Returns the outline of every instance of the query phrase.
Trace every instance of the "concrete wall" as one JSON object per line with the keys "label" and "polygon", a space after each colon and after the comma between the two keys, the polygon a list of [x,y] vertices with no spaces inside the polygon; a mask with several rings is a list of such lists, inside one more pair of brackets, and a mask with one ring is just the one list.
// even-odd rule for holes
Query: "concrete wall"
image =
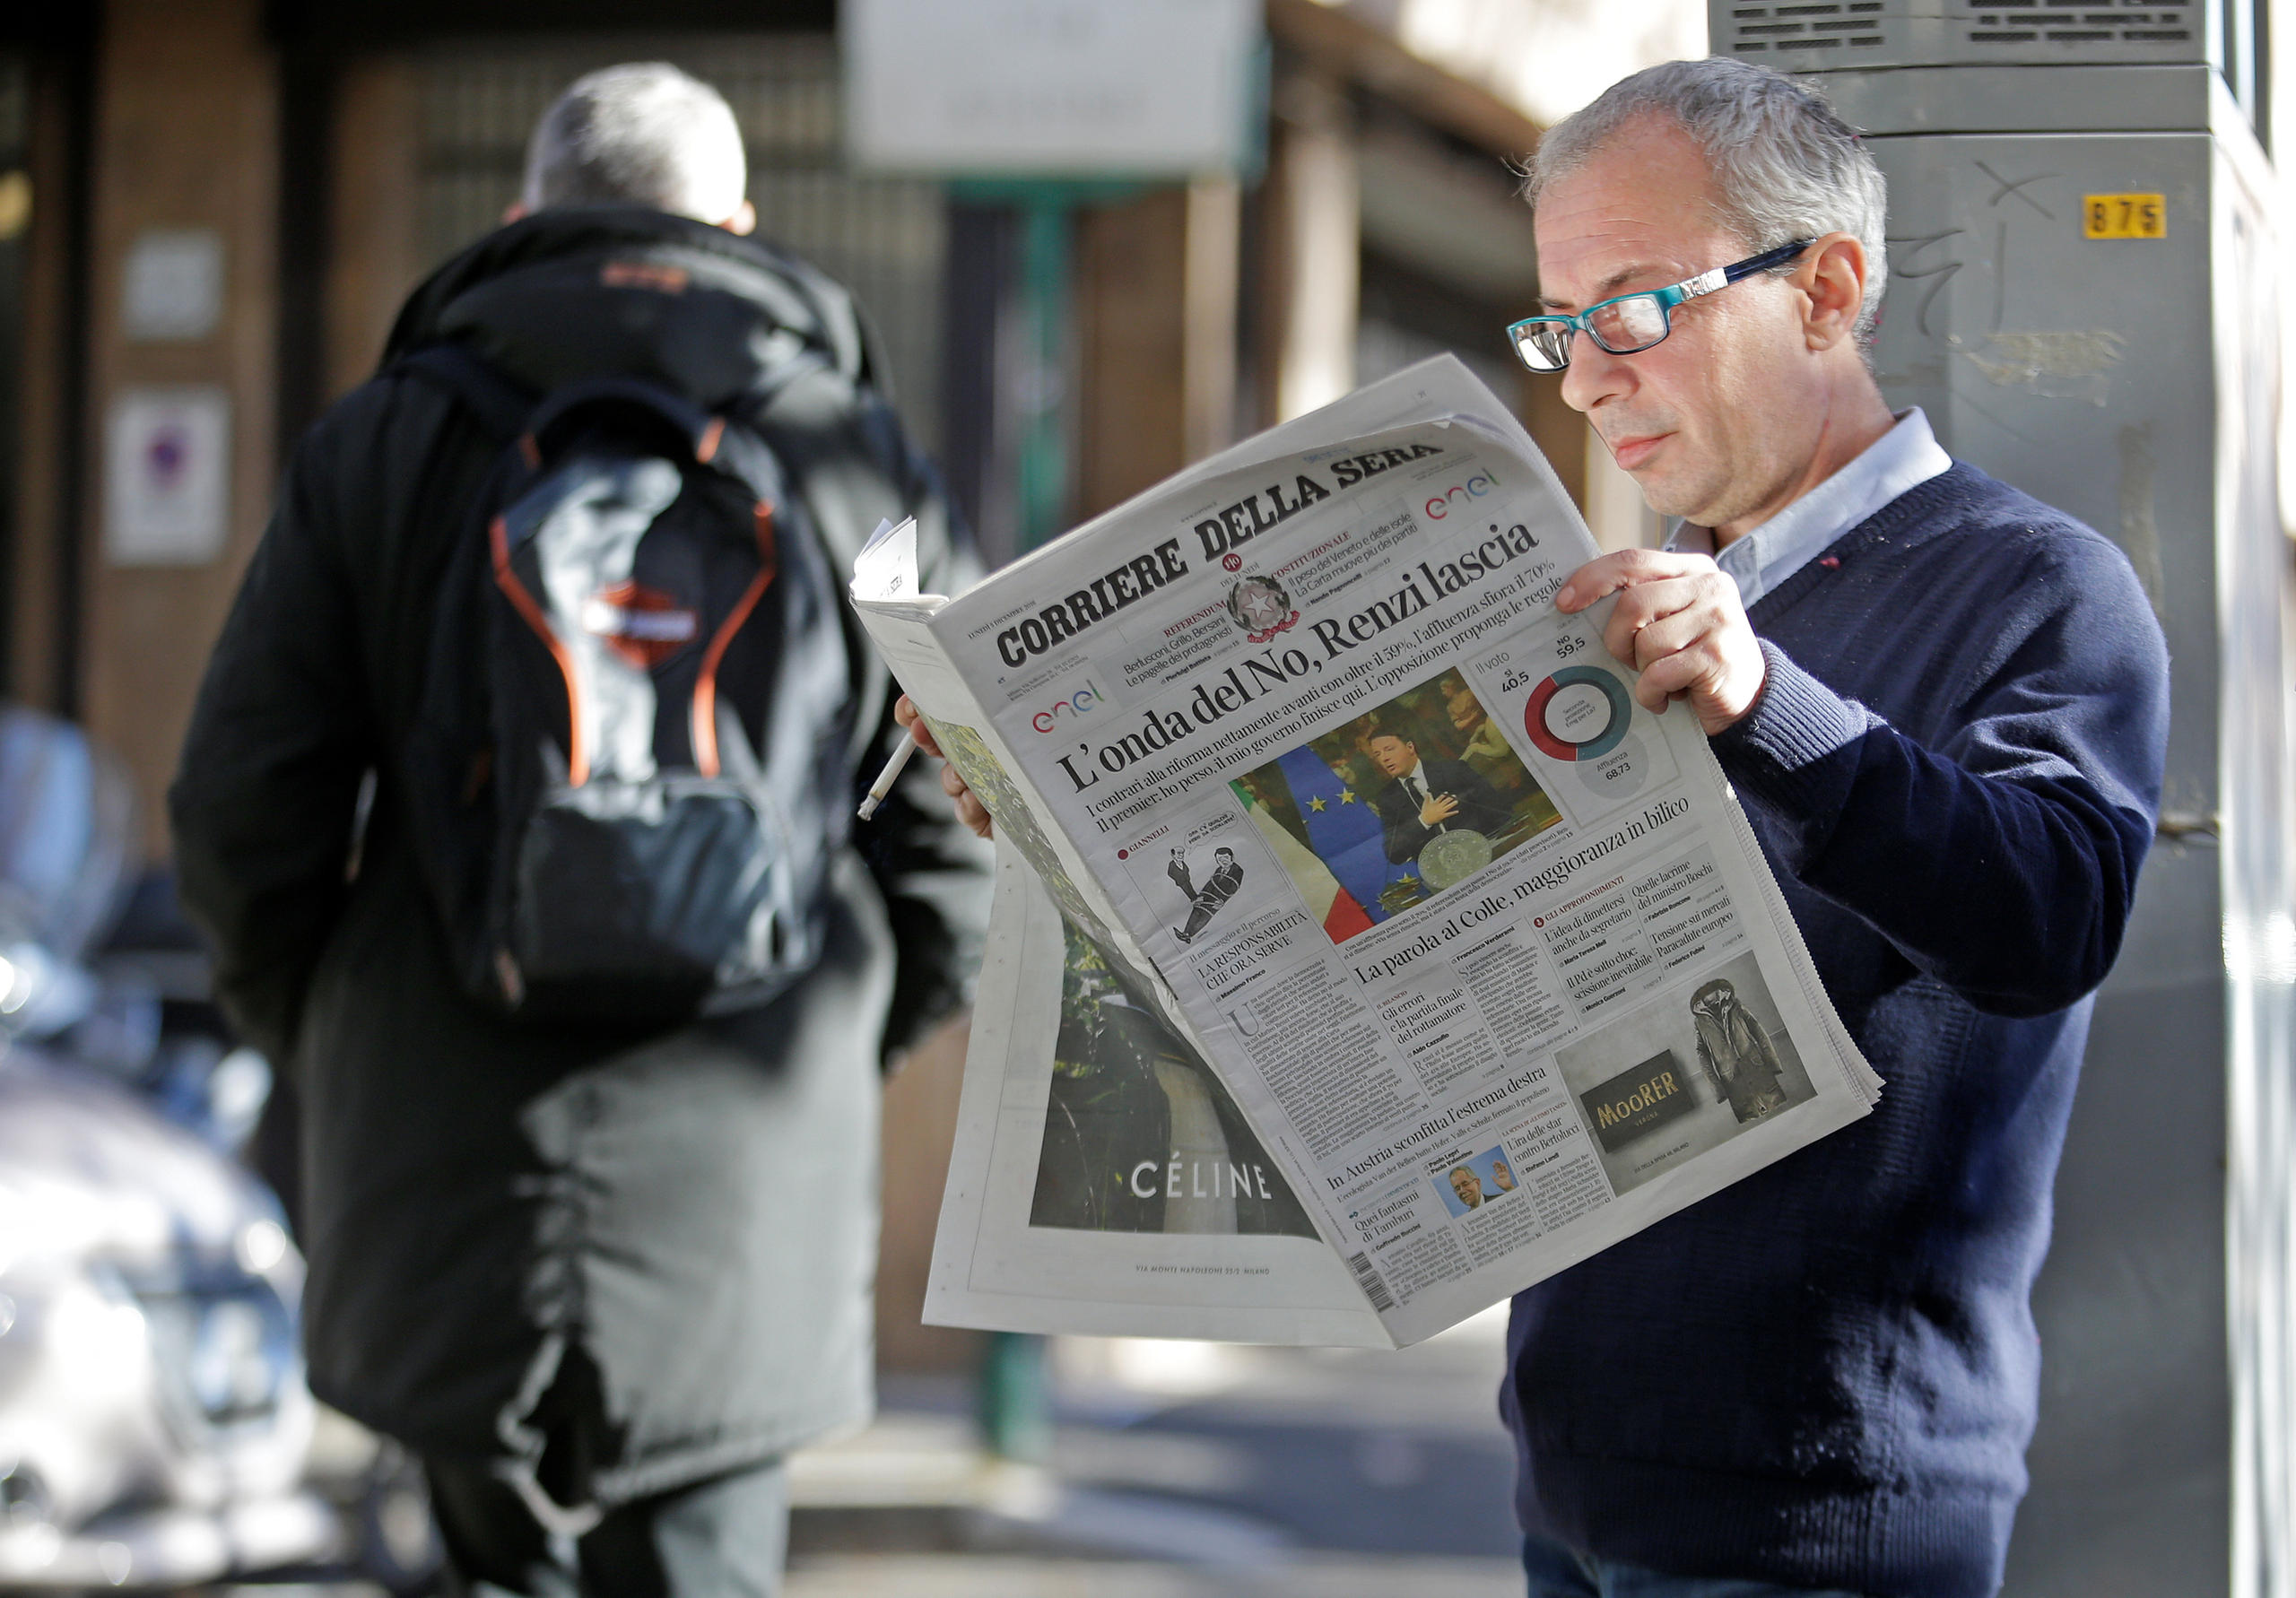
{"label": "concrete wall", "polygon": [[[155,856],[166,848],[163,797],[196,690],[198,673],[269,511],[274,480],[273,391],[276,345],[277,67],[261,33],[261,0],[108,0],[96,71],[91,176],[92,300],[90,334],[89,525],[85,538],[82,715],[91,733],[126,758],[144,806],[144,838]],[[230,400],[230,534],[221,557],[197,565],[121,567],[106,560],[100,533],[107,509],[102,447],[107,413],[123,388],[142,386],[220,385]],[[138,233],[155,229],[213,229],[223,240],[222,311],[212,334],[178,342],[130,341],[121,323],[123,265]]]}
{"label": "concrete wall", "polygon": [[327,399],[337,398],[372,375],[400,306],[426,270],[420,230],[417,161],[420,84],[414,62],[402,54],[361,56],[345,64],[337,78],[329,176],[327,267],[322,296],[324,324],[323,383]]}

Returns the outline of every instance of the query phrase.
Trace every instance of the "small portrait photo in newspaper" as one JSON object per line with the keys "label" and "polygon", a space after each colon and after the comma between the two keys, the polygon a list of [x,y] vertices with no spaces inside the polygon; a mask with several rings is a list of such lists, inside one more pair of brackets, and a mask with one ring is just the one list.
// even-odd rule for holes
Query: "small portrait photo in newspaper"
{"label": "small portrait photo in newspaper", "polygon": [[1117,961],[1064,919],[1065,955],[1059,1020],[1029,1225],[1104,1232],[1284,1235],[1315,1239],[1314,1224],[1213,1070],[1188,1044],[1168,1029]]}
{"label": "small portrait photo in newspaper", "polygon": [[1509,1197],[1518,1190],[1510,1158],[1504,1146],[1495,1146],[1450,1168],[1436,1184],[1436,1191],[1451,1217],[1457,1218]]}
{"label": "small portrait photo in newspaper", "polygon": [[1560,821],[1560,812],[1457,671],[1449,669],[1231,780],[1231,787],[1252,815],[1303,899],[1321,914],[1326,933],[1337,943],[1424,903]]}
{"label": "small portrait photo in newspaper", "polygon": [[1625,1192],[1814,1097],[1814,1090],[1752,951],[1684,982],[1669,986],[1608,1026],[1556,1051],[1555,1058],[1616,1194]]}

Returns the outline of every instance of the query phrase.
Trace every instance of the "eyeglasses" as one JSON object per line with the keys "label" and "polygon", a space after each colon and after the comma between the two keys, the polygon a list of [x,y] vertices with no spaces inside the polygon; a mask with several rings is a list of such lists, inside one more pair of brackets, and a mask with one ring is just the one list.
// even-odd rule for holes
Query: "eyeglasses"
{"label": "eyeglasses", "polygon": [[1507,334],[1524,364],[1535,372],[1562,371],[1569,366],[1573,336],[1583,330],[1600,349],[1618,356],[1643,352],[1664,341],[1671,332],[1670,310],[1683,301],[1713,293],[1744,278],[1794,260],[1815,241],[1805,239],[1699,274],[1669,286],[1615,297],[1597,303],[1575,316],[1552,315],[1526,317],[1509,326]]}

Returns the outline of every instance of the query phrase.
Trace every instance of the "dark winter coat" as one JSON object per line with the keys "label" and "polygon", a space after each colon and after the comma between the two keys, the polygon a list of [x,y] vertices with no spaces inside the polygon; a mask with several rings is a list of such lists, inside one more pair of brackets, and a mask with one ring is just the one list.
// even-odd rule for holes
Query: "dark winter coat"
{"label": "dark winter coat", "polygon": [[[956,1005],[986,918],[986,849],[959,829],[923,765],[834,865],[829,951],[812,976],[765,1009],[663,1034],[604,1026],[544,1028],[495,1017],[463,996],[408,840],[402,766],[439,582],[470,496],[500,447],[441,389],[392,369],[392,359],[444,338],[461,339],[536,390],[604,370],[648,376],[718,409],[810,351],[813,369],[779,391],[769,429],[840,573],[881,517],[917,517],[925,581],[950,592],[965,576],[944,503],[872,378],[848,297],[804,265],[719,230],[649,211],[548,212],[499,230],[439,270],[408,302],[378,377],[341,401],[303,439],[204,681],[171,802],[184,899],[215,943],[220,997],[250,1040],[294,1071],[305,1104],[306,1335],[314,1388],[326,1401],[428,1453],[529,1455],[541,1446],[524,1419],[570,1349],[595,1376],[604,1437],[574,1489],[608,1505],[765,1458],[865,1415],[869,1405],[879,1063]],[[857,732],[848,756],[857,795],[891,746],[889,679],[848,617],[845,641]],[[375,799],[347,881],[361,776],[373,771]]]}

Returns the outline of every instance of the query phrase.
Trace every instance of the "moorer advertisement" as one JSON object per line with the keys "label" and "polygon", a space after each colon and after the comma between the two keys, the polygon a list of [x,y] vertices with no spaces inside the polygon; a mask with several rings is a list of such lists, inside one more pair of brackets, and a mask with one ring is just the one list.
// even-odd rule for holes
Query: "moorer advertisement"
{"label": "moorer advertisement", "polygon": [[[996,1035],[997,1072],[1044,1073],[1047,1122],[1027,1158],[1031,1230],[1176,1236],[1175,1219],[1321,1247],[1389,1342],[1419,1340],[1866,1114],[1882,1088],[1831,1010],[1763,859],[1692,717],[1650,712],[1601,638],[1606,606],[1564,617],[1552,595],[1595,547],[1565,494],[1511,415],[1454,360],[1438,358],[1185,473],[948,601],[903,587],[898,528],[865,552],[854,590],[865,623],[1069,930],[1036,955],[1066,995],[1059,1020]],[[1241,1304],[1226,1329],[1175,1335],[1271,1335]],[[1262,1186],[1233,1153],[1242,1148],[1282,1179]]]}

